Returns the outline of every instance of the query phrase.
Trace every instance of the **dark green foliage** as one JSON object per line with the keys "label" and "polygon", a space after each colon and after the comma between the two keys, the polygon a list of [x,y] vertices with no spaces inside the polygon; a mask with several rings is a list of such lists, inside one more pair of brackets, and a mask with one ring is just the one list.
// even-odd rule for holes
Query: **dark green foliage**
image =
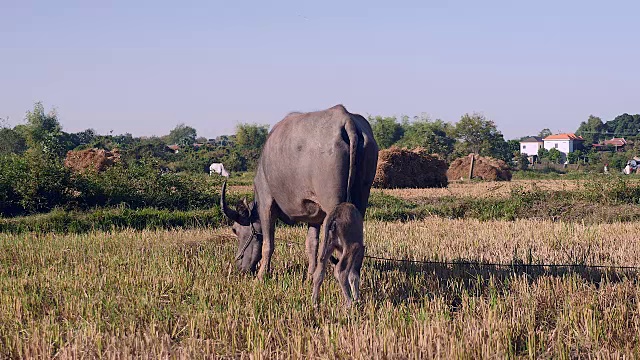
{"label": "dark green foliage", "polygon": [[3,216],[14,215],[24,213],[32,213],[48,211],[58,206],[64,205],[69,199],[70,172],[57,161],[48,159],[35,153],[30,153],[22,156],[12,155],[0,157],[0,211]]}
{"label": "dark green foliage", "polygon": [[122,158],[125,162],[130,163],[146,158],[153,158],[159,160],[161,164],[163,164],[172,159],[174,154],[160,138],[155,137],[138,141],[130,147],[127,151],[123,151]]}
{"label": "dark green foliage", "polygon": [[518,157],[517,167],[519,171],[520,170],[526,171],[528,169],[529,165],[529,161],[527,155],[525,155],[523,154]]}
{"label": "dark green foliage", "polygon": [[183,146],[190,146],[195,142],[197,135],[196,129],[192,127],[186,125],[183,123],[178,125],[172,130],[171,130],[164,140],[168,144],[177,144]]}
{"label": "dark green foliage", "polygon": [[542,129],[539,133],[538,136],[544,139],[546,137],[552,135],[552,133],[549,128],[544,128],[546,129]]}
{"label": "dark green foliage", "polygon": [[239,149],[248,150],[260,150],[263,146],[266,141],[268,135],[269,129],[269,125],[247,124],[239,124],[236,128],[235,143]]}
{"label": "dark green foliage", "polygon": [[553,148],[548,151],[548,155],[547,158],[553,163],[559,164],[560,163],[563,161],[563,156],[561,152],[557,149]]}
{"label": "dark green foliage", "polygon": [[451,125],[440,120],[431,121],[424,116],[420,118],[416,117],[412,122],[405,121],[402,125],[404,129],[404,136],[398,141],[397,145],[401,147],[413,148],[420,147],[424,148],[426,153],[431,154],[439,154],[445,158],[450,155],[454,148],[455,140],[447,134],[451,131]]}
{"label": "dark green foliage", "polygon": [[592,115],[591,114],[586,122],[583,121],[576,132],[576,135],[581,136],[585,139],[585,143],[588,145],[595,144],[602,140],[605,138],[604,134],[607,130],[607,126],[603,123],[601,119]]}
{"label": "dark green foliage", "polygon": [[66,152],[64,141],[64,135],[60,124],[57,117],[57,113],[53,110],[45,114],[44,107],[41,102],[36,102],[32,111],[28,111],[26,117],[25,135],[27,144],[30,149],[35,152],[41,153],[48,157],[61,158]]}
{"label": "dark green foliage", "polygon": [[27,146],[25,137],[16,130],[5,127],[0,127],[0,155],[15,154],[19,154],[23,153],[27,150]]}
{"label": "dark green foliage", "polygon": [[173,173],[165,173],[158,168],[157,162],[152,159],[145,159],[127,164],[118,164],[101,173],[89,172],[78,174],[73,174],[59,162],[48,160],[44,157],[28,154],[23,156],[13,155],[0,157],[0,211],[3,217],[44,212],[59,208],[70,210],[76,209],[80,210],[100,207],[125,206],[132,209],[150,207],[176,210],[209,209],[218,203],[222,178],[205,174]]}
{"label": "dark green foliage", "polygon": [[640,132],[640,114],[631,115],[626,113],[618,116],[612,120],[607,122],[606,125],[607,130],[617,136],[637,136]]}
{"label": "dark green foliage", "polygon": [[401,124],[397,122],[396,117],[385,117],[379,116],[373,117],[369,116],[368,120],[370,123],[373,131],[374,137],[380,149],[384,149],[388,148],[397,142],[403,137],[405,130]]}
{"label": "dark green foliage", "polygon": [[549,151],[543,147],[538,149],[538,160],[548,159],[549,157]]}
{"label": "dark green foliage", "polygon": [[455,146],[456,156],[465,156],[472,153],[495,158],[503,160],[509,164],[512,162],[513,154],[510,150],[509,145],[504,139],[503,135],[497,128],[494,122],[485,118],[483,115],[475,113],[473,114],[466,114],[456,123],[452,133],[459,141]]}
{"label": "dark green foliage", "polygon": [[576,133],[586,139],[585,144],[588,148],[591,144],[602,142],[608,138],[617,137],[631,138],[636,137],[640,134],[640,114],[631,115],[626,113],[624,113],[605,123],[598,117],[590,115],[587,121],[581,123]]}
{"label": "dark green foliage", "polygon": [[520,141],[515,139],[511,139],[513,140],[508,140],[507,142],[509,150],[514,157],[515,155],[515,154],[520,152]]}
{"label": "dark green foliage", "polygon": [[568,160],[570,164],[574,164],[578,163],[583,156],[583,154],[581,150],[577,150],[568,154],[567,155],[567,160]]}

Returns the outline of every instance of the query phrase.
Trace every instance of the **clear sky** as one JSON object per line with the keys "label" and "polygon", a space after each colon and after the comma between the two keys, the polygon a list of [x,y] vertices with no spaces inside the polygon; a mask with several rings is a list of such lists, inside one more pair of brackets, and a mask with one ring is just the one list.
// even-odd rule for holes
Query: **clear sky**
{"label": "clear sky", "polygon": [[591,113],[608,121],[620,113],[640,113],[640,1],[345,1],[134,1],[0,0],[0,117],[9,117],[12,124],[20,123],[35,101],[42,100],[46,109],[56,106],[66,132],[94,128],[100,133],[165,134],[177,124],[184,122],[206,137],[231,133],[238,122],[273,124],[289,112],[319,110],[342,102],[350,111],[366,115],[414,115],[424,112],[447,121],[456,121],[463,113],[477,111],[494,120],[507,139],[536,133],[544,127],[555,131],[574,131]]}

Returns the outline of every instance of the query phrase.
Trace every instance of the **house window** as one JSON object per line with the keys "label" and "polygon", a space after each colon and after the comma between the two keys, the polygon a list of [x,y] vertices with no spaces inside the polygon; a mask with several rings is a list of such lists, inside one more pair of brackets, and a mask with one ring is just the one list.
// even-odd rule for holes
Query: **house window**
{"label": "house window", "polygon": [[523,145],[523,149],[526,149],[526,145]]}
{"label": "house window", "polygon": [[556,142],[555,146],[556,150],[558,148],[558,144]]}

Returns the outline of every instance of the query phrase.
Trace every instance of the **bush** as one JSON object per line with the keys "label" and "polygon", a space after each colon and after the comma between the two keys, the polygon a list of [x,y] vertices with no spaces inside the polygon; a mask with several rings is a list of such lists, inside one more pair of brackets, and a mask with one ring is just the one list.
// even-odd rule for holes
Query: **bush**
{"label": "bush", "polygon": [[223,178],[204,174],[179,174],[162,172],[154,161],[145,159],[127,164],[117,164],[102,172],[91,171],[75,174],[63,166],[60,161],[48,160],[29,154],[24,156],[12,155],[0,157],[0,210],[3,217],[47,212],[55,208],[70,210],[83,210],[100,207],[124,206],[131,209],[151,207],[161,209],[184,210],[209,209],[219,204],[219,195]]}
{"label": "bush", "polygon": [[64,205],[69,199],[71,173],[58,161],[37,156],[30,152],[24,156],[12,155],[0,157],[0,210],[4,217],[24,213],[32,213],[49,211],[55,207]]}

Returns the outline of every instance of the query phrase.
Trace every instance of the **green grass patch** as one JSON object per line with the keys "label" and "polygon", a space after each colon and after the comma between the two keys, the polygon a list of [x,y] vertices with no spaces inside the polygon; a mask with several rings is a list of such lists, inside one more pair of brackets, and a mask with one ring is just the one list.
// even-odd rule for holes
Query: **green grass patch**
{"label": "green grass patch", "polygon": [[176,211],[150,208],[138,209],[130,209],[121,207],[110,209],[99,209],[88,212],[84,212],[57,210],[44,214],[4,219],[0,219],[0,232],[13,233],[33,232],[42,233],[82,233],[94,231],[110,231],[128,228],[138,230],[171,229],[178,228],[182,229],[205,228],[218,227],[226,221],[219,208],[214,208],[206,210]]}

